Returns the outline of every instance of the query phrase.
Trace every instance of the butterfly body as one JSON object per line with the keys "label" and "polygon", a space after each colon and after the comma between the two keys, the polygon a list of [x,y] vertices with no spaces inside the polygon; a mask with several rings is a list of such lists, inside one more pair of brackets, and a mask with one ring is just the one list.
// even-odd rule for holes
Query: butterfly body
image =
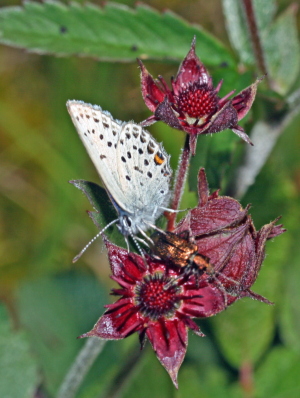
{"label": "butterfly body", "polygon": [[67,106],[73,122],[80,137],[102,180],[110,198],[118,214],[117,227],[124,236],[133,236],[148,229],[154,225],[157,218],[161,215],[169,201],[169,187],[171,176],[171,170],[169,164],[169,156],[162,147],[150,134],[139,125],[132,122],[126,123],[113,119],[109,112],[102,110],[99,106],[87,104],[80,101],[68,101]]}

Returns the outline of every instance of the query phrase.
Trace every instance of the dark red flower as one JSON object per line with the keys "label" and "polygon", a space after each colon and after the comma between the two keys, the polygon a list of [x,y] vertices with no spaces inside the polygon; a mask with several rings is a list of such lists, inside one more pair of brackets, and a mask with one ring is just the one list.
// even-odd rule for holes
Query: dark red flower
{"label": "dark red flower", "polygon": [[172,85],[172,90],[170,90],[162,76],[159,76],[157,80],[154,80],[140,60],[138,60],[141,71],[141,83],[142,93],[145,103],[153,114],[141,124],[146,126],[160,120],[177,129],[182,130],[191,135],[191,147],[193,154],[195,150],[197,135],[202,134],[216,133],[229,128],[246,142],[252,145],[251,141],[243,129],[238,123],[248,112],[252,105],[256,94],[257,86],[261,79],[257,79],[255,83],[245,89],[231,99],[228,98],[233,94],[235,89],[222,98],[217,95],[223,82],[221,80],[214,89],[212,79],[208,72],[195,53],[195,48],[196,38],[194,37],[190,50],[180,66],[176,77],[171,81]]}
{"label": "dark red flower", "polygon": [[112,277],[121,287],[113,290],[113,294],[121,297],[114,303],[106,306],[107,310],[97,322],[91,331],[80,336],[85,337],[95,336],[104,339],[121,339],[138,332],[142,346],[149,340],[159,360],[169,374],[177,388],[177,374],[185,355],[188,342],[188,327],[200,336],[204,335],[192,318],[203,318],[212,316],[223,310],[238,299],[247,296],[268,303],[268,300],[250,290],[256,279],[263,260],[266,240],[279,235],[284,231],[281,225],[275,225],[277,219],[256,232],[247,208],[243,209],[237,201],[229,197],[218,196],[218,192],[209,195],[205,171],[201,169],[199,175],[199,206],[191,210],[172,233],[163,234],[155,240],[156,247],[150,255],[146,255],[144,260],[140,255],[129,252],[105,240],[112,272]]}
{"label": "dark red flower", "polygon": [[213,266],[217,281],[224,287],[228,296],[227,304],[231,304],[237,299],[247,296],[270,304],[267,299],[251,291],[250,287],[254,284],[264,259],[266,241],[282,234],[286,230],[280,225],[275,225],[278,219],[264,226],[257,232],[248,211],[249,205],[244,210],[238,201],[230,197],[220,196],[217,191],[210,195],[204,169],[200,169],[198,180],[199,203],[197,207],[191,210],[175,229],[174,233],[179,234],[183,231],[189,231],[190,238],[197,246],[198,252],[207,257]]}
{"label": "dark red flower", "polygon": [[208,280],[200,280],[196,287],[195,278],[181,276],[181,270],[175,267],[171,267],[164,261],[146,257],[147,269],[142,257],[136,254],[131,253],[106,241],[110,263],[114,280],[120,285],[120,289],[114,289],[112,294],[121,296],[117,302],[107,305],[107,309],[103,316],[99,319],[91,331],[79,337],[95,336],[104,339],[123,339],[135,332],[139,333],[142,347],[147,337],[159,360],[168,372],[175,386],[177,387],[177,374],[185,355],[188,342],[188,328],[192,329],[199,337],[204,335],[192,318],[208,317],[225,309],[224,293],[219,289],[218,285],[210,284]]}

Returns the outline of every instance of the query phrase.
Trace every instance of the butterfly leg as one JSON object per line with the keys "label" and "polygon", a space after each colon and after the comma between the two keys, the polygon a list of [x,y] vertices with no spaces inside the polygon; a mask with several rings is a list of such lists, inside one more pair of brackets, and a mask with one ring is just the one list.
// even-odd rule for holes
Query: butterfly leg
{"label": "butterfly leg", "polygon": [[[153,240],[149,237],[148,236],[138,225],[137,227],[141,235],[144,235],[142,236],[152,244],[150,245],[154,245],[154,244]],[[146,246],[148,246],[149,248],[149,246],[146,242]],[[142,242],[144,241],[142,240],[141,240]]]}

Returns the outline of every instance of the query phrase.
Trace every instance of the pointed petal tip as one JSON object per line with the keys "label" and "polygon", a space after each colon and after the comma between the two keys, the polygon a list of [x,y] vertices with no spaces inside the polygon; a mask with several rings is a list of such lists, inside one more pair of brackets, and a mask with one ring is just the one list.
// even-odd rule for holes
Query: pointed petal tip
{"label": "pointed petal tip", "polygon": [[89,337],[89,333],[91,332],[86,332],[88,333],[85,333],[77,337],[77,339],[79,339]]}
{"label": "pointed petal tip", "polygon": [[179,385],[178,387],[178,379],[177,381],[178,372],[170,372],[168,371],[170,377],[176,389],[178,389]]}
{"label": "pointed petal tip", "polygon": [[191,47],[192,48],[195,50],[196,42],[196,35],[194,35],[192,40]]}
{"label": "pointed petal tip", "polygon": [[232,126],[231,130],[247,143],[252,146],[254,146],[254,145],[247,134],[246,134],[244,130],[241,126],[237,125],[233,127]]}
{"label": "pointed petal tip", "polygon": [[145,67],[142,61],[138,58],[136,58],[136,60],[141,70],[144,69],[145,69]]}

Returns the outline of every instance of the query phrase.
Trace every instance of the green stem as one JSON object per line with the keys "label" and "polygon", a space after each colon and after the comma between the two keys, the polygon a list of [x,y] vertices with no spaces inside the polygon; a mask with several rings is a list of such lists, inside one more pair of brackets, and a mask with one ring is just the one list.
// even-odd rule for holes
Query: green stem
{"label": "green stem", "polygon": [[75,360],[71,366],[60,387],[57,394],[56,398],[74,398],[81,384],[89,370],[98,356],[102,350],[107,340],[102,340],[93,337],[89,337],[83,347],[80,351]]}

